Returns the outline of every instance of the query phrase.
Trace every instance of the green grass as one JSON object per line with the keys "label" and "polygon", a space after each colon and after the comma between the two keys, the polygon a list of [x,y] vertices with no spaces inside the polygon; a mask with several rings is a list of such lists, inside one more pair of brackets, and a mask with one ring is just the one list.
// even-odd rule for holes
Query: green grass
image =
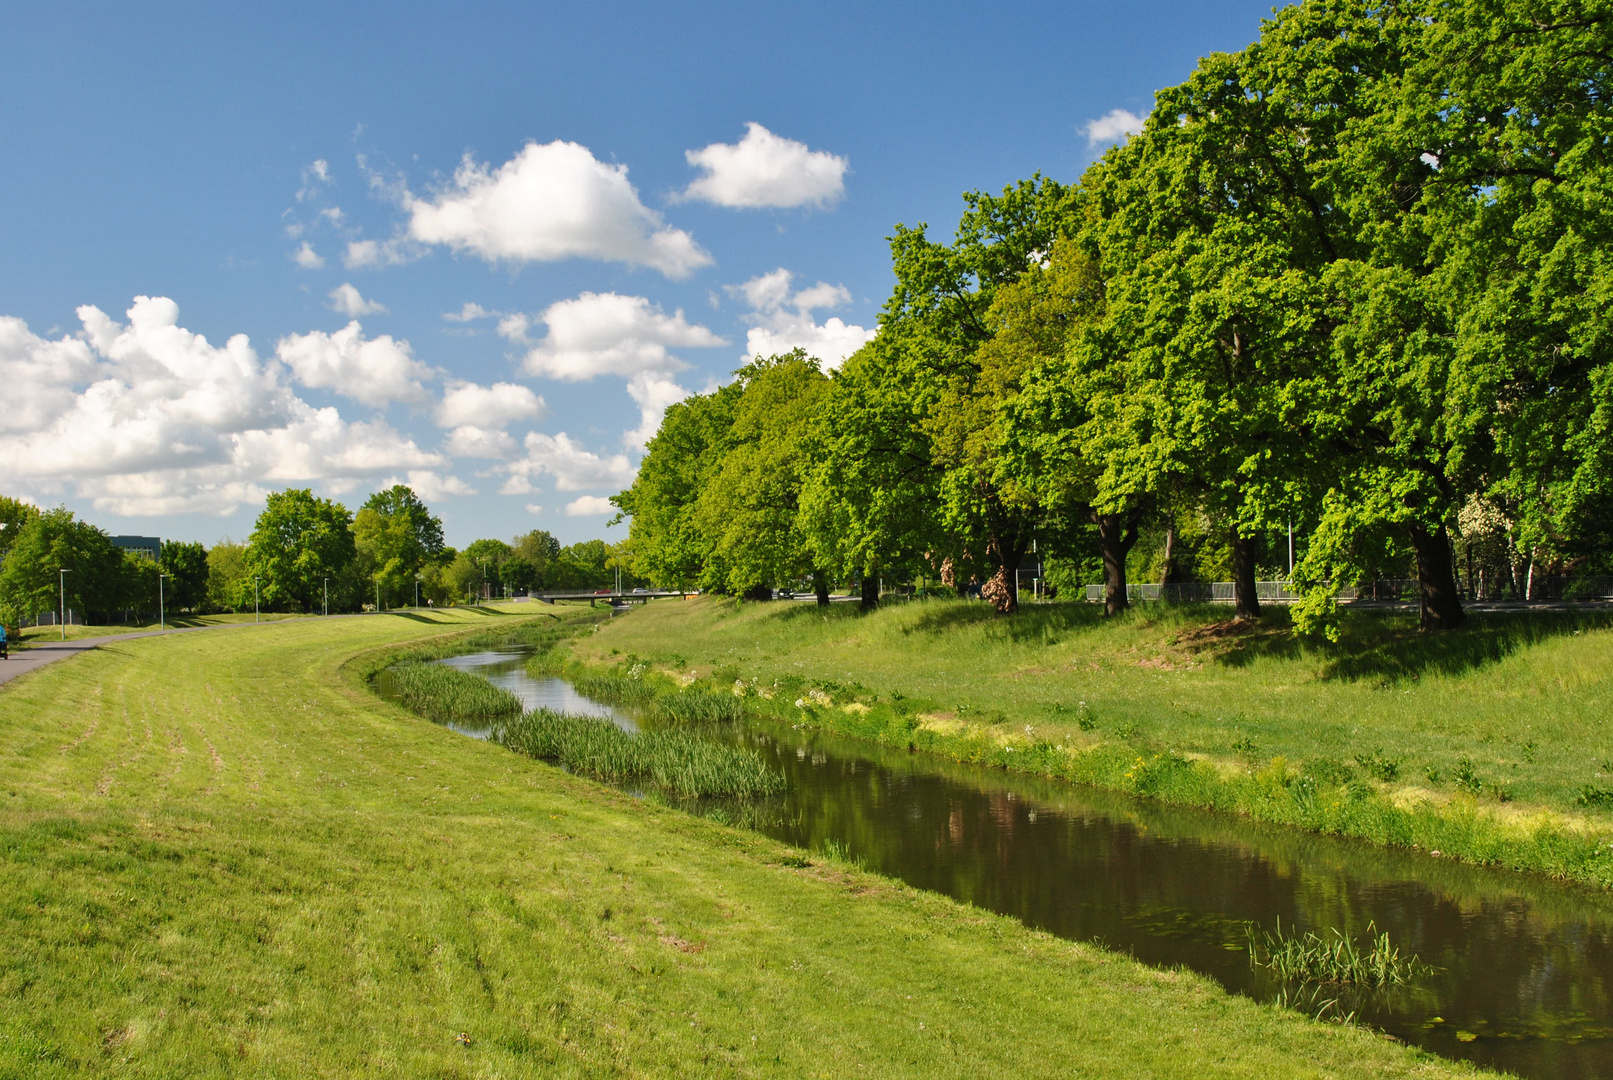
{"label": "green grass", "polygon": [[22,676],[0,694],[0,1077],[183,1077],[960,1076],[1452,1076],[1472,1073],[1359,1030],[1321,1023],[1225,994],[1207,980],[1068,941],[597,784],[422,720],[374,696],[367,679],[435,634],[510,624],[487,610],[284,622],[249,633],[204,633],[124,641]]}
{"label": "green grass", "polygon": [[521,699],[507,690],[494,686],[482,677],[438,664],[411,662],[395,665],[383,673],[387,689],[402,706],[429,719],[443,723],[518,717],[523,710]]}
{"label": "green grass", "polygon": [[706,600],[650,605],[577,641],[577,661],[596,670],[642,665],[644,684],[665,686],[670,672],[714,691],[740,684],[749,708],[788,721],[980,764],[1035,773],[1316,830],[1609,886],[1613,876],[1613,739],[1605,723],[1613,690],[1613,618],[1607,614],[1527,613],[1472,616],[1470,628],[1446,636],[1417,633],[1412,614],[1347,611],[1339,645],[1297,640],[1280,609],[1252,628],[1227,622],[1225,608],[1148,605],[1107,621],[1096,604],[1034,604],[1013,618],[997,618],[983,604],[946,600],[893,604],[865,617],[851,608]]}
{"label": "green grass", "polygon": [[651,730],[630,734],[607,718],[572,715],[540,709],[498,724],[491,738],[510,749],[537,759],[557,762],[572,770],[615,784],[643,782],[677,798],[716,797],[760,798],[780,793],[784,786],[783,776],[766,765],[754,751],[706,740],[680,729]]}

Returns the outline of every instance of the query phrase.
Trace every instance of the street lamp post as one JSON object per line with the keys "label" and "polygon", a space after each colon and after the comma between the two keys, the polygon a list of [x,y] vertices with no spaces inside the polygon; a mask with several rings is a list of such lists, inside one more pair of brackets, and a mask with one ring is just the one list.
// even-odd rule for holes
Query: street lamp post
{"label": "street lamp post", "polygon": [[419,605],[419,598],[420,578],[418,574],[415,577],[415,586],[416,598],[415,608],[418,609]]}
{"label": "street lamp post", "polygon": [[72,571],[69,569],[59,569],[60,598],[61,604],[61,639],[65,641],[65,574]]}
{"label": "street lamp post", "polygon": [[328,616],[328,576],[323,578],[322,616]]}
{"label": "street lamp post", "polygon": [[259,577],[254,575],[254,607],[255,623],[260,622],[260,600]]}
{"label": "street lamp post", "polygon": [[159,612],[160,628],[165,630],[165,601],[163,580],[171,575],[159,573]]}

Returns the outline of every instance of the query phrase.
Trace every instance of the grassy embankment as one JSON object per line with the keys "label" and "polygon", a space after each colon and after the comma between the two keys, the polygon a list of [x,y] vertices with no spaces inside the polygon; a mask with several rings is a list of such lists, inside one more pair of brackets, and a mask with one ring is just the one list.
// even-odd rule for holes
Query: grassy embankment
{"label": "grassy embankment", "polygon": [[375,697],[364,678],[414,641],[462,628],[509,626],[514,621],[472,611],[307,621],[122,642],[17,679],[0,697],[0,1076],[542,1077],[615,1074],[647,1076],[1371,1076],[1469,1074],[1373,1035],[1231,997],[1193,974],[1154,971],[1091,946],[1065,942],[833,862],[629,796],[422,720]]}
{"label": "grassy embankment", "polygon": [[[107,624],[70,624],[65,627],[65,639],[70,641],[170,629],[257,622],[252,612],[243,614],[233,613],[201,616],[169,613],[165,622],[123,622]],[[22,627],[17,640],[12,641],[12,648],[27,648],[36,643],[48,643],[63,640],[63,627],[59,625]],[[302,616],[273,613],[262,613],[261,622],[281,621]]]}
{"label": "grassy embankment", "polygon": [[862,738],[1272,821],[1606,886],[1613,884],[1613,617],[1551,613],[1473,616],[1468,629],[1449,635],[1419,635],[1411,615],[1348,611],[1340,645],[1310,645],[1296,639],[1279,609],[1252,630],[1227,623],[1224,608],[1148,606],[1107,621],[1096,604],[1033,605],[1013,618],[997,618],[979,603],[939,600],[892,605],[865,617],[848,605],[751,604],[707,600],[654,603],[577,642],[574,654],[588,672],[625,671],[641,658],[665,692],[696,677],[700,688],[738,688],[752,710]]}

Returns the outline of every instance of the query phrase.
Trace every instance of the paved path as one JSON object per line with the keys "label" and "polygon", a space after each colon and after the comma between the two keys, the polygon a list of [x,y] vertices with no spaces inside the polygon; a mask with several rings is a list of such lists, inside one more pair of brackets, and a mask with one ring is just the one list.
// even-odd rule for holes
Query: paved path
{"label": "paved path", "polygon": [[[101,637],[62,641],[47,641],[21,650],[12,648],[7,659],[0,660],[0,684],[52,662],[93,649],[100,645],[139,638],[200,631],[217,628],[213,626],[198,626],[155,631],[135,632]],[[251,624],[225,624],[217,625],[251,625]]]}

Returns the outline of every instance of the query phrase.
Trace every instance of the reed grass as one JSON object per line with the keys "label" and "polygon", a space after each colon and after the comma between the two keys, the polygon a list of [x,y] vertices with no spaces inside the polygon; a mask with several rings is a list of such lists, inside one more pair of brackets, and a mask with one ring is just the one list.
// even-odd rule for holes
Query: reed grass
{"label": "reed grass", "polygon": [[539,709],[499,725],[491,737],[512,750],[617,784],[647,782],[679,798],[711,796],[754,798],[781,793],[785,779],[752,751],[707,740],[677,729],[628,733],[609,720]]}
{"label": "reed grass", "polygon": [[1375,933],[1375,926],[1369,924],[1366,948],[1335,928],[1325,935],[1308,932],[1301,934],[1284,934],[1280,921],[1273,931],[1250,926],[1248,948],[1253,966],[1266,969],[1285,981],[1301,981],[1374,990],[1410,984],[1428,972],[1429,968],[1414,956],[1404,954],[1391,942],[1388,933]]}
{"label": "reed grass", "polygon": [[654,698],[660,689],[655,680],[612,671],[580,673],[571,683],[578,693],[595,700],[629,705],[642,704]]}
{"label": "reed grass", "polygon": [[493,685],[483,678],[439,664],[429,663],[404,663],[391,668],[388,674],[389,688],[405,708],[437,722],[489,721],[521,715],[523,704],[515,694]]}
{"label": "reed grass", "polygon": [[680,693],[659,695],[654,699],[652,712],[657,718],[679,723],[700,725],[734,724],[745,720],[747,711],[739,698],[729,692],[689,689]]}

